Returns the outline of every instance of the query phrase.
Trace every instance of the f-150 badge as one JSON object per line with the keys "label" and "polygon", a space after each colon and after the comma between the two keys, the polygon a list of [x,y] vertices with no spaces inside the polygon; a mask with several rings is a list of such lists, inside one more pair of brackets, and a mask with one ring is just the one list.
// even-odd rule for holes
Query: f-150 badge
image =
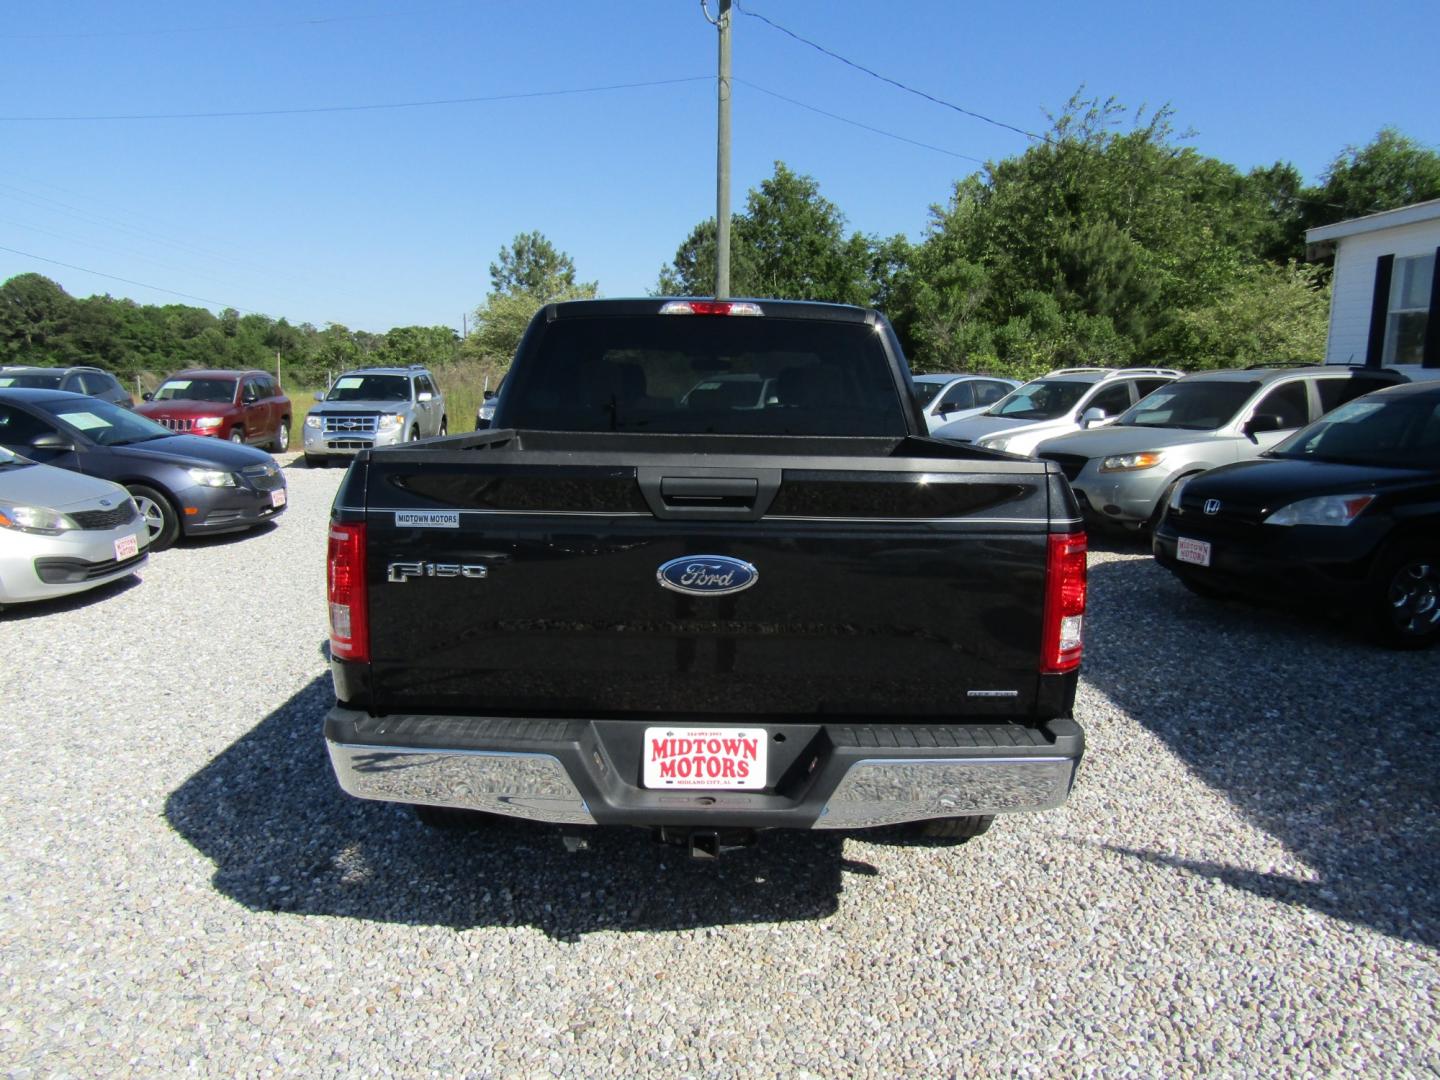
{"label": "f-150 badge", "polygon": [[387,565],[387,581],[400,583],[417,578],[461,578],[482,579],[487,576],[488,570],[486,566],[475,564],[441,563],[422,561],[394,562]]}
{"label": "f-150 badge", "polygon": [[660,566],[657,572],[657,580],[662,587],[684,594],[704,596],[717,596],[737,593],[750,587],[758,581],[758,570],[752,564],[731,557],[714,555],[693,555],[671,560]]}

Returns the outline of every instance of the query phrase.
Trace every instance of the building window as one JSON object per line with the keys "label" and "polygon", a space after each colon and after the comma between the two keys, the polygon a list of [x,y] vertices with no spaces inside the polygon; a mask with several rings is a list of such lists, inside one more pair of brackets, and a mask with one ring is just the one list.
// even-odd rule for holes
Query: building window
{"label": "building window", "polygon": [[1434,252],[1421,256],[1395,258],[1391,278],[1386,319],[1382,363],[1387,366],[1394,364],[1422,364],[1436,258]]}

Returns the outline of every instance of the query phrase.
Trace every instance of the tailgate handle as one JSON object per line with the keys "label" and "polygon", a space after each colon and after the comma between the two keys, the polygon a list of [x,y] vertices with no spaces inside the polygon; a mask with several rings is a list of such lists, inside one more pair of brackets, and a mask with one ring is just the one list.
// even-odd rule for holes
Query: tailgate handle
{"label": "tailgate handle", "polygon": [[697,467],[642,467],[637,470],[637,479],[651,511],[660,518],[759,520],[773,500],[780,483],[780,469],[742,470],[740,476],[729,471]]}

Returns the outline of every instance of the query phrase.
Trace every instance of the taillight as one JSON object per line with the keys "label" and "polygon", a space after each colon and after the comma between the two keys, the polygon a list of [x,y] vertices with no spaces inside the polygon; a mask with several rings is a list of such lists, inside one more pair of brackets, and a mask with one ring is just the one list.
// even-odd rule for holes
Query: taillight
{"label": "taillight", "polygon": [[332,657],[349,660],[369,661],[368,616],[365,571],[365,549],[366,529],[364,524],[332,524],[329,531],[327,585],[330,627],[330,649]]}
{"label": "taillight", "polygon": [[688,315],[757,316],[762,316],[763,312],[759,304],[751,302],[686,300],[688,301],[667,301],[661,308],[659,313],[663,315],[683,314]]}
{"label": "taillight", "polygon": [[1048,535],[1047,577],[1043,625],[1041,671],[1048,674],[1068,672],[1079,667],[1083,650],[1082,634],[1087,585],[1087,536],[1083,533]]}

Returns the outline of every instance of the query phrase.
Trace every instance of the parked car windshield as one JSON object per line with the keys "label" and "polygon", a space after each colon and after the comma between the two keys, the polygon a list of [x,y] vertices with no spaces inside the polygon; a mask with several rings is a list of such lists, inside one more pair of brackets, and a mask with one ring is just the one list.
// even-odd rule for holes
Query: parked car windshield
{"label": "parked car windshield", "polygon": [[326,401],[410,401],[410,379],[403,375],[391,375],[371,374],[367,375],[344,375],[337,379],[326,397]]}
{"label": "parked car windshield", "polygon": [[1045,420],[1058,418],[1071,411],[1093,384],[1084,382],[1039,379],[1026,384],[1008,394],[983,414],[989,416],[1001,416],[1014,419]]}
{"label": "parked car windshield", "polygon": [[62,379],[62,373],[20,373],[0,374],[0,387],[30,388],[43,389],[59,389]]}
{"label": "parked car windshield", "polygon": [[49,400],[30,403],[32,407],[48,415],[89,441],[105,446],[126,445],[175,435],[171,430],[142,416],[97,398],[76,399],[72,400]]}
{"label": "parked car windshield", "polygon": [[1427,469],[1440,468],[1440,403],[1433,394],[1388,398],[1366,397],[1347,403],[1279,444],[1264,456],[1292,459]]}
{"label": "parked car windshield", "polygon": [[234,399],[237,380],[222,378],[174,378],[164,381],[152,397],[156,401],[181,400],[230,404]]}
{"label": "parked car windshield", "polygon": [[1151,393],[1120,416],[1116,422],[1117,426],[1134,426],[1200,430],[1214,430],[1232,421],[1261,384],[1257,381],[1200,381],[1190,382],[1182,381],[1170,384]]}

